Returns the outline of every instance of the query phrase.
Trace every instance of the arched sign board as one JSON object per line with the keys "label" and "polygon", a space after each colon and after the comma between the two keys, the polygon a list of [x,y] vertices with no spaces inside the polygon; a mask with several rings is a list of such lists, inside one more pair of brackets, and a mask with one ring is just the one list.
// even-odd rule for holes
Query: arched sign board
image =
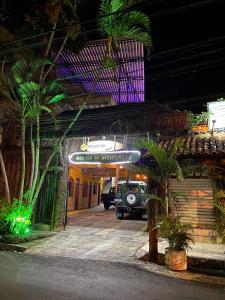
{"label": "arched sign board", "polygon": [[127,151],[129,150],[123,150],[121,151],[113,151],[93,152],[75,152],[69,155],[69,162],[75,164],[119,164],[134,163],[138,161],[140,157],[140,152],[135,150]]}

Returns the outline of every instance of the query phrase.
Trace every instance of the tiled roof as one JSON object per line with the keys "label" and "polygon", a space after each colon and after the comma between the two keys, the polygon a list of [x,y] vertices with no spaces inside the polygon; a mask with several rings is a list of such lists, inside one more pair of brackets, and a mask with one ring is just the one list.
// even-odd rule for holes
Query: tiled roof
{"label": "tiled roof", "polygon": [[[225,132],[222,132],[218,133],[214,133],[211,137],[211,134],[209,133],[195,135],[185,136],[179,138],[181,142],[177,150],[177,155],[180,156],[211,156],[216,155],[225,156]],[[164,147],[169,150],[171,150],[173,146],[175,141],[178,138],[164,138],[158,141],[158,143],[160,147]]]}

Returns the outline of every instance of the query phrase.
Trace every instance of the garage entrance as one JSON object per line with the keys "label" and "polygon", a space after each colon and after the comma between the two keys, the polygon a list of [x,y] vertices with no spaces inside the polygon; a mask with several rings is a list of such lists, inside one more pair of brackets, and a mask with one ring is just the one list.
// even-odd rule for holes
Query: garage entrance
{"label": "garage entrance", "polygon": [[[100,165],[90,164],[83,164],[75,165],[70,164],[68,177],[69,178],[68,185],[67,211],[71,211],[91,208],[99,205],[102,203],[104,206],[104,195],[115,194],[117,187],[118,181],[131,180],[141,180],[146,181],[147,177],[138,173],[137,168],[133,166],[128,164],[118,165],[104,164]],[[110,208],[105,205],[105,209]]]}
{"label": "garage entrance", "polygon": [[137,169],[134,164],[134,163],[140,159],[140,152],[136,150],[124,150],[123,144],[119,142],[107,140],[96,140],[80,146],[83,151],[74,152],[69,154],[69,163],[67,211],[81,210],[95,207],[103,203],[105,210],[109,209],[110,205],[104,201],[104,197],[112,197],[113,201],[117,193],[118,182],[127,182],[130,180],[147,180],[146,176],[138,174]]}

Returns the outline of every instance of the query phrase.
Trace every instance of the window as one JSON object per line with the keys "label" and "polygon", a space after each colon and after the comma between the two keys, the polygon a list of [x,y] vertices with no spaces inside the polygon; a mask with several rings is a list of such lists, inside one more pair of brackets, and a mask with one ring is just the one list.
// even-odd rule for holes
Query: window
{"label": "window", "polygon": [[71,179],[68,183],[68,191],[67,192],[69,197],[72,197],[73,196],[74,184],[74,183]]}
{"label": "window", "polygon": [[93,186],[93,195],[97,195],[97,183],[94,183]]}
{"label": "window", "polygon": [[82,185],[82,197],[87,197],[88,195],[88,184],[85,180]]}

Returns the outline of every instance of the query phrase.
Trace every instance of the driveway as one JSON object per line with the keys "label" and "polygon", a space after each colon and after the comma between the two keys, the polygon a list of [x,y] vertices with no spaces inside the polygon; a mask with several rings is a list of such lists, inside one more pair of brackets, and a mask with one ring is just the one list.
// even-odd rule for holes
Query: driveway
{"label": "driveway", "polygon": [[132,262],[135,258],[136,252],[148,241],[148,234],[145,232],[146,224],[145,220],[125,218],[124,220],[118,220],[115,215],[114,208],[106,212],[101,205],[97,208],[86,210],[73,212],[68,214],[68,225],[65,231],[62,231],[55,235],[45,239],[33,241],[25,244],[28,248],[26,252],[33,254],[47,256],[57,256],[84,259],[103,260],[125,262]]}

